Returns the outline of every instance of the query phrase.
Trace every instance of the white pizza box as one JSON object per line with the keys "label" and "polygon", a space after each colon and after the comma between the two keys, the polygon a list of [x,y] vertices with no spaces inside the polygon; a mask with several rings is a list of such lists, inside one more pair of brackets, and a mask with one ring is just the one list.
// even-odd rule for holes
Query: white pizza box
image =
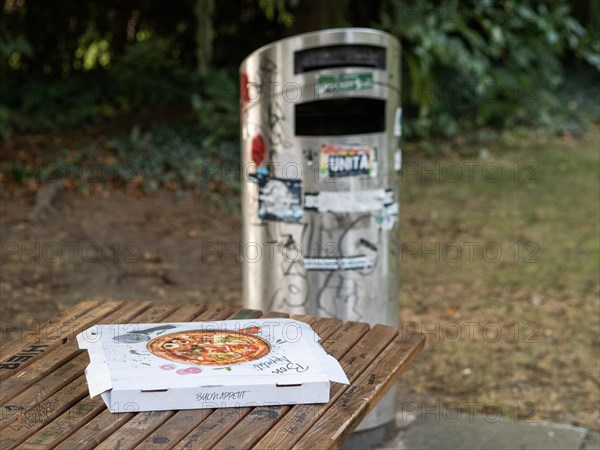
{"label": "white pizza box", "polygon": [[[202,322],[95,325],[76,336],[79,347],[88,351],[90,362],[85,371],[91,398],[99,394],[111,412],[124,412],[254,406],[311,403],[325,403],[329,401],[330,381],[348,384],[348,380],[337,360],[326,353],[319,343],[319,338],[309,325],[295,320],[277,318]],[[207,355],[197,358],[218,359],[220,363],[186,362],[166,358],[181,358],[180,344],[189,353]],[[206,332],[204,339],[214,340],[229,347],[207,346],[195,340],[199,335],[191,332]],[[243,356],[243,352],[256,351],[257,359],[234,363],[222,362]],[[259,345],[242,348],[234,346],[249,340]],[[159,356],[148,348],[156,349],[157,344],[168,353]],[[262,341],[269,345],[260,347]],[[201,346],[204,350],[192,350]],[[221,331],[233,332],[228,335]]]}

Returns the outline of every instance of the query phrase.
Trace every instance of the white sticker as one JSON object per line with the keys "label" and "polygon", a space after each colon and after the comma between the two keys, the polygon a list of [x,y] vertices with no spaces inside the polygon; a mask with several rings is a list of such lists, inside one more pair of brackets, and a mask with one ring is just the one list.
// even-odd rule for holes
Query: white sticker
{"label": "white sticker", "polygon": [[376,221],[381,228],[386,231],[389,231],[393,229],[396,222],[397,217],[399,213],[399,205],[396,201],[395,203],[386,206],[381,214],[376,217]]}
{"label": "white sticker", "polygon": [[395,151],[394,158],[394,169],[397,173],[398,172],[402,170],[402,152],[401,148],[399,148]]}
{"label": "white sticker", "polygon": [[363,212],[380,211],[394,202],[393,191],[384,189],[374,189],[372,190],[367,190],[351,192],[338,191],[334,192],[305,193],[305,209],[313,209],[322,212],[337,212],[341,213],[352,212]]}
{"label": "white sticker", "polygon": [[339,258],[332,257],[314,258],[304,258],[304,265],[306,270],[354,270],[367,269],[373,267],[375,263],[375,261],[373,257],[362,255]]}
{"label": "white sticker", "polygon": [[377,177],[378,173],[378,151],[377,147],[373,147],[373,156],[371,169],[370,176],[373,177]]}
{"label": "white sticker", "polygon": [[393,133],[394,131],[394,136],[398,136],[398,137],[402,136],[402,108],[400,107],[399,106],[396,110],[394,122],[394,128]]}

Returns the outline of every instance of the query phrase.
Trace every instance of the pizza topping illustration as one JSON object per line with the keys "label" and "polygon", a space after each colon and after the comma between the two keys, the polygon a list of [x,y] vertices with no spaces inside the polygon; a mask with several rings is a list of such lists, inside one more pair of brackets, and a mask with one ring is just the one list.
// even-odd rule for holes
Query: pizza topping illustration
{"label": "pizza topping illustration", "polygon": [[194,374],[201,373],[201,369],[194,367],[189,367],[191,368],[182,369],[178,369],[176,372],[177,374],[182,375]]}
{"label": "pizza topping illustration", "polygon": [[261,328],[259,327],[250,327],[242,329],[241,328],[240,332],[243,333],[255,334],[260,332]]}
{"label": "pizza topping illustration", "polygon": [[168,360],[186,364],[221,366],[241,363],[258,359],[267,354],[271,350],[268,342],[257,336],[240,332],[223,330],[225,331],[190,331],[174,333],[157,337],[148,342],[147,348],[152,354]]}

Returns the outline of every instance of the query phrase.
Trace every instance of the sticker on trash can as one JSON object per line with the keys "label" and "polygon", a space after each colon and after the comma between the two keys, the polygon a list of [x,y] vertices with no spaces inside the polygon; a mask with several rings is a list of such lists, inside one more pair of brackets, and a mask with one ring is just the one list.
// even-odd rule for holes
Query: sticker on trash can
{"label": "sticker on trash can", "polygon": [[382,211],[385,207],[394,203],[394,192],[390,189],[374,189],[370,190],[356,191],[310,192],[306,192],[304,196],[304,208],[308,210],[315,210],[321,212],[337,212],[341,213]]}
{"label": "sticker on trash can", "polygon": [[373,78],[373,73],[346,73],[331,75],[317,75],[316,80],[316,90],[318,96],[325,94],[332,94],[338,92],[372,89],[374,85]]}
{"label": "sticker on trash can", "polygon": [[332,257],[310,258],[304,258],[304,266],[306,270],[319,270],[326,271],[349,270],[358,270],[372,268],[375,264],[375,260],[373,257],[362,255],[356,255],[358,256],[344,257],[340,258]]}
{"label": "sticker on trash can", "polygon": [[290,223],[300,223],[302,219],[303,213],[301,198],[301,179],[285,179],[269,177],[268,172],[264,169],[251,176],[259,184],[258,207],[258,215],[261,220],[280,221]]}
{"label": "sticker on trash can", "polygon": [[396,201],[393,204],[385,206],[383,210],[380,214],[375,217],[376,222],[380,228],[386,231],[390,231],[394,228],[397,218],[399,214],[399,205]]}
{"label": "sticker on trash can", "polygon": [[320,172],[322,176],[337,177],[345,177],[365,175],[375,176],[374,163],[375,153],[372,147],[344,146],[326,144],[322,144],[320,154]]}
{"label": "sticker on trash can", "polygon": [[397,173],[398,172],[402,170],[402,152],[401,148],[397,148],[394,155],[394,169]]}
{"label": "sticker on trash can", "polygon": [[266,146],[263,137],[259,134],[258,134],[252,138],[251,145],[251,158],[257,167],[261,166],[264,160],[266,152]]}
{"label": "sticker on trash can", "polygon": [[393,130],[394,136],[399,137],[403,136],[402,135],[402,109],[403,108],[399,107],[396,109],[394,121],[394,128]]}

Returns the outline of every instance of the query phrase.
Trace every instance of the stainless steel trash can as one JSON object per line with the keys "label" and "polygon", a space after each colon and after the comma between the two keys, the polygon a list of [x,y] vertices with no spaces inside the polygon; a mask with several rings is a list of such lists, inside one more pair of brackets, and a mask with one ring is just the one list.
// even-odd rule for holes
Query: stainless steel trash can
{"label": "stainless steel trash can", "polygon": [[[258,49],[244,60],[240,68],[241,98],[243,244],[242,249],[244,302],[246,307],[394,325],[398,325],[399,185],[401,155],[398,142],[401,131],[400,84],[400,46],[396,38],[384,32],[360,28],[340,28],[304,34],[282,40]],[[372,428],[394,420],[394,405],[392,392],[358,428]]]}

